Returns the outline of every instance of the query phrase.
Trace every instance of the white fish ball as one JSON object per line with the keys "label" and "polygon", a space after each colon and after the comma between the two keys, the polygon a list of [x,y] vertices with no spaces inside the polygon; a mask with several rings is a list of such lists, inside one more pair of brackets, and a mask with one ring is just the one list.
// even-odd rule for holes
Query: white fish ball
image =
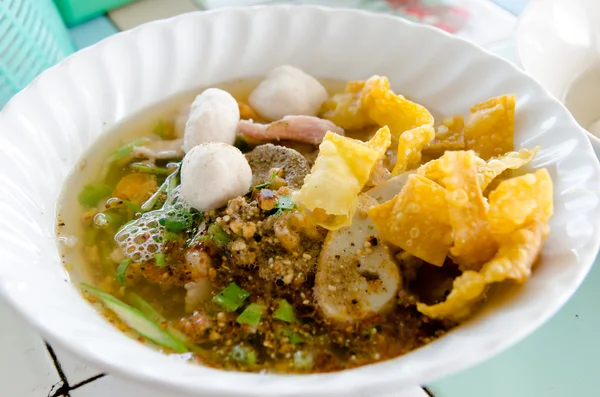
{"label": "white fish ball", "polygon": [[195,146],[205,142],[220,142],[232,145],[236,140],[237,126],[240,120],[239,108],[236,100],[226,91],[214,88],[209,88],[196,97],[191,106],[189,116],[185,125],[183,147],[184,151],[188,152]]}
{"label": "white fish ball", "polygon": [[207,142],[193,147],[184,157],[181,172],[181,195],[184,201],[197,210],[204,211],[218,208],[226,204],[229,200],[247,193],[251,187],[252,179],[252,171],[244,155],[236,147],[220,142]]}
{"label": "white fish ball", "polygon": [[254,89],[249,98],[250,105],[264,117],[274,121],[289,115],[297,115],[316,116],[322,104],[328,97],[327,91],[319,81],[297,68],[287,65],[274,68],[261,83]]}

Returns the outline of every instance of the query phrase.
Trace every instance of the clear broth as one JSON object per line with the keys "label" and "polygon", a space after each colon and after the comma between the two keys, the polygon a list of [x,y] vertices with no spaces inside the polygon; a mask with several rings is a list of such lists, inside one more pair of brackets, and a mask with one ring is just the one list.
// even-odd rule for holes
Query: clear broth
{"label": "clear broth", "polygon": [[[251,269],[239,269],[233,278],[217,275],[213,293],[220,291],[232,279],[271,308],[280,298],[293,302],[301,320],[298,324],[280,324],[275,321],[265,321],[257,330],[249,331],[235,323],[235,317],[211,307],[204,307],[214,325],[226,317],[225,325],[214,339],[210,331],[206,341],[198,342],[199,352],[194,352],[191,359],[200,363],[218,368],[257,372],[325,372],[341,370],[393,358],[411,351],[442,335],[447,327],[424,318],[412,307],[397,306],[391,313],[349,325],[343,329],[322,319],[312,299],[312,284],[314,279],[309,278],[301,290],[297,291],[259,280]],[[113,188],[122,177],[130,172],[126,165],[118,169],[107,170],[106,160],[123,144],[153,133],[158,123],[173,124],[180,108],[194,99],[203,90],[194,90],[168,100],[127,119],[99,139],[84,155],[79,167],[74,171],[65,184],[58,215],[58,235],[62,245],[64,263],[74,280],[87,282],[128,303],[128,289],[142,297],[168,320],[170,325],[184,332],[200,318],[184,311],[185,289],[180,286],[152,283],[144,279],[136,279],[135,283],[124,287],[115,280],[115,272],[118,262],[110,258],[116,247],[114,240],[115,229],[98,230],[89,224],[95,209],[83,209],[76,197],[85,184],[102,182]],[[246,79],[217,86],[229,92],[238,100],[244,103],[259,79]],[[239,345],[248,346],[256,351],[258,363],[251,365],[232,359],[232,348]],[[337,81],[323,81],[330,93],[341,92],[346,83]],[[439,284],[442,289],[450,288],[448,282],[455,274],[441,275]],[[105,311],[106,316],[121,329],[127,332],[128,328],[113,315]],[[349,135],[357,138],[366,138],[372,131],[357,131]],[[313,363],[309,366],[297,364],[309,354]]]}

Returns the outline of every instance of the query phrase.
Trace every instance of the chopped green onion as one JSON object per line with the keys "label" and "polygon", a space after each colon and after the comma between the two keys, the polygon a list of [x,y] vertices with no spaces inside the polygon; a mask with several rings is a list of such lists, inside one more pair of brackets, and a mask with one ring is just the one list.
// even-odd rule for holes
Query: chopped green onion
{"label": "chopped green onion", "polygon": [[109,208],[100,213],[96,214],[93,221],[96,228],[103,229],[109,227],[116,231],[122,226],[127,223],[131,220],[131,218],[126,207],[122,206],[123,207]]}
{"label": "chopped green onion", "polygon": [[288,337],[290,342],[290,343],[295,345],[301,343],[305,341],[305,338],[299,333],[295,332],[291,332]]}
{"label": "chopped green onion", "polygon": [[139,163],[135,163],[131,165],[132,169],[138,172],[144,173],[148,173],[156,175],[160,175],[167,176],[174,172],[173,168],[160,167],[156,167],[143,164]]}
{"label": "chopped green onion", "polygon": [[284,210],[289,210],[293,209],[295,205],[291,197],[287,196],[279,196],[277,202],[275,206],[278,209],[274,216],[278,216],[282,214]]}
{"label": "chopped green onion", "polygon": [[141,210],[145,212],[152,210],[156,205],[162,194],[166,193],[167,198],[164,206],[166,207],[171,205],[174,199],[174,191],[177,186],[177,178],[181,163],[176,163],[174,167],[169,167],[164,169],[170,170],[166,179],[161,185],[157,191],[141,206]]}
{"label": "chopped green onion", "polygon": [[103,212],[107,217],[109,222],[108,226],[117,231],[121,226],[127,222],[128,218],[127,214],[123,211],[119,211],[118,209],[108,209]]}
{"label": "chopped green onion", "polygon": [[279,196],[275,208],[283,209],[285,210],[289,210],[293,209],[295,205],[291,197],[287,196]]}
{"label": "chopped green onion", "polygon": [[167,211],[163,217],[158,220],[159,224],[165,227],[167,231],[178,232],[185,231],[193,226],[195,219],[194,214],[189,211],[179,208],[175,208]]}
{"label": "chopped green onion", "polygon": [[266,188],[270,186],[275,180],[277,176],[277,172],[273,172],[268,181],[265,182],[261,184],[256,185],[250,189],[253,190]]}
{"label": "chopped green onion", "polygon": [[188,338],[188,336],[169,324],[166,318],[162,315],[151,305],[141,297],[133,292],[128,292],[128,300],[138,309],[151,320],[159,324],[167,324],[167,331],[174,337],[182,341],[190,350],[202,353],[207,353],[195,343]]}
{"label": "chopped green onion", "polygon": [[218,304],[226,310],[230,312],[236,311],[244,302],[249,296],[249,293],[237,285],[237,284],[233,282],[220,292],[220,293],[213,297],[212,301]]}
{"label": "chopped green onion", "polygon": [[181,237],[182,236],[178,233],[167,230],[163,233],[163,239],[166,241],[176,241],[180,239]]}
{"label": "chopped green onion", "polygon": [[261,317],[266,310],[266,306],[260,304],[252,303],[244,309],[244,310],[236,319],[237,323],[242,324],[246,324],[255,327],[259,324]]}
{"label": "chopped green onion", "polygon": [[134,147],[138,146],[150,141],[148,138],[140,138],[118,148],[113,154],[113,160],[117,160],[123,158],[128,155],[132,152]]}
{"label": "chopped green onion", "polygon": [[167,217],[159,219],[159,223],[164,226],[167,230],[177,232],[183,231],[189,227],[189,219],[183,219],[179,217]]}
{"label": "chopped green onion", "polygon": [[165,254],[163,253],[156,253],[154,257],[155,257],[155,265],[158,267],[163,267],[167,266]]}
{"label": "chopped green onion", "polygon": [[122,285],[126,285],[126,271],[129,266],[132,262],[132,260],[128,258],[128,259],[123,260],[119,265],[116,270],[116,275],[115,277],[118,282]]}
{"label": "chopped green onion", "polygon": [[128,297],[129,301],[138,309],[141,311],[153,321],[160,323],[168,321],[155,309],[145,300],[138,295],[132,292],[128,292]]}
{"label": "chopped green onion", "polygon": [[305,338],[301,333],[293,331],[289,328],[288,327],[278,328],[277,334],[278,338],[287,338],[290,343],[294,345],[301,343],[305,341]]}
{"label": "chopped green onion", "polygon": [[227,245],[229,242],[229,237],[223,229],[219,226],[215,224],[213,224],[209,226],[208,231],[212,239],[219,247],[223,247]]}
{"label": "chopped green onion", "polygon": [[249,366],[252,366],[256,364],[256,352],[251,348],[246,347],[237,345],[231,350],[230,357],[236,361]]}
{"label": "chopped green onion", "polygon": [[178,184],[178,173],[180,166],[181,165],[177,165],[176,169],[169,175],[165,181],[167,185],[166,191],[167,195],[167,205],[173,204],[172,203],[174,199],[174,193],[176,188]]}
{"label": "chopped green onion", "polygon": [[303,369],[308,369],[312,368],[314,364],[314,360],[312,354],[306,352],[300,351],[298,351],[294,354],[293,359],[294,365],[296,368]]}
{"label": "chopped green onion", "polygon": [[128,305],[109,294],[99,289],[84,283],[80,283],[84,289],[93,294],[110,310],[116,314],[124,323],[144,337],[158,345],[172,349],[177,352],[182,353],[189,351],[182,341],[172,335],[168,332],[162,329],[160,325],[153,321],[138,309]]}
{"label": "chopped green onion", "polygon": [[277,319],[288,323],[292,323],[297,322],[297,319],[294,312],[293,306],[288,303],[286,299],[281,299],[279,305],[273,316]]}
{"label": "chopped green onion", "polygon": [[132,202],[127,200],[123,200],[123,204],[125,204],[134,214],[137,213],[142,212],[142,209],[136,204]]}
{"label": "chopped green onion", "polygon": [[165,205],[168,206],[173,203],[175,197],[174,193],[176,188],[178,184],[178,179],[179,171],[181,167],[181,163],[175,163],[175,167],[172,167],[174,170],[166,179],[164,183],[166,185],[166,189],[167,199]]}
{"label": "chopped green onion", "polygon": [[85,185],[81,191],[78,196],[78,200],[81,205],[87,208],[95,207],[101,199],[111,194],[112,190],[111,187],[105,184],[100,183],[98,184],[91,184]]}
{"label": "chopped green onion", "polygon": [[166,188],[166,184],[162,184],[159,188],[146,202],[142,204],[141,208],[144,212],[152,210],[156,205],[161,195],[165,192]]}

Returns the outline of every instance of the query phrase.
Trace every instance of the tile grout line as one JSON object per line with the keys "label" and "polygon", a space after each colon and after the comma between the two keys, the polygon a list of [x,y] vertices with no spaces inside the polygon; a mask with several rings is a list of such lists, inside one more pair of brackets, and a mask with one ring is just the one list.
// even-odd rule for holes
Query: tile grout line
{"label": "tile grout line", "polygon": [[70,387],[69,391],[71,391],[81,387],[85,385],[95,381],[106,376],[108,374],[104,373],[100,373],[100,374],[94,376],[86,379]]}
{"label": "tile grout line", "polygon": [[59,360],[56,354],[53,349],[49,343],[44,341],[45,345],[60,379],[59,383],[62,382],[61,386],[57,389],[53,391],[54,388],[58,383],[53,386],[48,395],[48,397],[71,397],[70,394],[71,391],[79,388],[95,381],[106,376],[106,373],[101,373],[86,379],[72,386],[70,385]]}
{"label": "tile grout line", "polygon": [[53,393],[51,389],[47,397],[70,397],[69,390],[70,392],[70,387],[61,365],[53,349],[48,342],[44,341],[48,352],[53,362],[55,368],[59,376],[62,385],[57,389]]}

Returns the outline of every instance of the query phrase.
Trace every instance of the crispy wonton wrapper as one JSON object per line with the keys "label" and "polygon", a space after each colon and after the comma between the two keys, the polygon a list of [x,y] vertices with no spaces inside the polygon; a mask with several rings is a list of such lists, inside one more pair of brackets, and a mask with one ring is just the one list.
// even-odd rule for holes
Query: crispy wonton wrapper
{"label": "crispy wonton wrapper", "polygon": [[459,264],[461,270],[479,270],[483,264],[493,256],[497,249],[497,244],[490,231],[487,216],[487,208],[477,176],[477,157],[473,151],[448,151],[440,159],[441,183],[447,190],[446,198],[448,203],[449,219],[452,226],[454,237],[454,243],[450,250],[451,255],[455,262]]}
{"label": "crispy wonton wrapper", "polygon": [[492,158],[484,165],[478,167],[479,182],[483,191],[487,188],[492,181],[503,172],[508,169],[514,170],[530,163],[535,157],[540,147],[535,147],[532,149],[523,149],[513,152],[509,152],[501,156]]}
{"label": "crispy wonton wrapper", "polygon": [[471,113],[466,122],[464,133],[466,148],[474,150],[482,159],[487,160],[492,157],[501,155],[507,152],[514,151],[514,121],[515,103],[516,99],[515,95],[505,95],[489,99],[482,103],[475,105],[471,108]]}
{"label": "crispy wonton wrapper", "polygon": [[[441,185],[441,181],[444,175],[444,174],[441,168],[442,161],[440,157],[439,159],[432,160],[424,164],[416,170],[417,174],[421,175]],[[482,165],[485,164],[482,160]]]}
{"label": "crispy wonton wrapper", "polygon": [[391,175],[398,175],[408,170],[416,168],[419,164],[421,160],[421,152],[424,146],[435,138],[435,132],[432,126],[428,124],[403,132],[398,139],[398,150],[396,163]]}
{"label": "crispy wonton wrapper", "polygon": [[[530,163],[535,157],[540,147],[535,147],[532,149],[521,149],[515,152],[509,152],[501,156],[492,158],[487,162],[477,157],[475,160],[477,168],[477,177],[483,192],[489,187],[491,182],[506,170],[515,170]],[[429,161],[418,169],[417,173],[441,184],[442,172],[440,168],[442,160],[440,158]]]}
{"label": "crispy wonton wrapper", "polygon": [[544,241],[549,233],[549,227],[548,223],[534,222],[533,223],[505,236],[495,257],[484,265],[482,272],[486,283],[501,282],[506,280],[510,280],[519,283],[525,282],[529,278],[533,266],[540,253]]}
{"label": "crispy wonton wrapper", "polygon": [[361,129],[371,125],[375,124],[368,116],[366,111],[361,104],[361,97],[362,91],[365,85],[365,81],[352,81],[347,83],[345,91],[334,95],[323,103],[321,107],[321,112],[320,116],[331,121],[335,124],[345,129]]}
{"label": "crispy wonton wrapper", "polygon": [[356,209],[358,195],[366,184],[372,171],[383,156],[391,141],[390,131],[386,126],[379,129],[370,141],[364,142],[328,132],[319,147],[319,153],[311,172],[305,179],[303,186],[295,196],[295,201],[311,211],[317,224],[331,230],[336,230],[342,227],[350,225],[352,217]]}
{"label": "crispy wonton wrapper", "polygon": [[443,319],[458,322],[470,315],[477,303],[483,299],[487,286],[484,278],[479,272],[471,271],[465,271],[453,281],[453,289],[443,302],[432,305],[428,305],[421,302],[417,302],[417,310],[423,314],[433,319]]}
{"label": "crispy wonton wrapper", "polygon": [[395,94],[390,88],[388,78],[375,75],[368,79],[365,84],[361,97],[361,104],[373,121],[380,126],[388,126],[393,136],[398,137],[406,131],[425,125],[433,126],[434,119],[428,110],[423,106],[405,99],[403,96]]}
{"label": "crispy wonton wrapper", "polygon": [[531,274],[531,270],[539,255],[545,239],[549,232],[549,225],[536,222],[519,230],[512,235],[503,243],[495,256],[483,267],[481,272],[466,271],[454,280],[452,291],[443,302],[432,305],[427,305],[421,302],[417,303],[417,310],[427,316],[434,319],[441,319],[459,322],[469,316],[483,298],[488,285],[492,283],[510,280],[519,283],[525,282]]}
{"label": "crispy wonton wrapper", "polygon": [[492,234],[500,240],[516,231],[525,225],[534,222],[547,223],[553,212],[553,186],[551,178],[546,169],[541,169],[533,173],[524,175],[501,182],[497,188],[489,194],[490,207],[488,217]]}
{"label": "crispy wonton wrapper", "polygon": [[[439,158],[435,159],[428,162],[419,167],[416,172],[420,175],[422,175],[431,180],[439,184],[443,184],[441,179],[446,175],[442,168],[443,157]],[[485,161],[476,156],[474,159],[477,170],[478,170],[486,165]],[[484,178],[480,175],[478,175],[478,181],[482,181]]]}
{"label": "crispy wonton wrapper", "polygon": [[552,183],[547,170],[541,169],[536,172],[501,182],[497,189],[490,194],[490,227],[499,243],[499,248],[494,257],[483,266],[480,272],[466,271],[454,281],[453,289],[444,302],[433,305],[417,304],[417,310],[431,318],[444,319],[459,322],[471,314],[477,302],[483,299],[486,285],[493,283],[507,281],[522,283],[528,279],[550,230],[548,222],[553,212],[553,196]]}
{"label": "crispy wonton wrapper", "polygon": [[346,129],[360,129],[375,124],[381,127],[388,126],[393,137],[399,140],[398,151],[398,158],[393,173],[396,175],[418,165],[421,159],[421,150],[435,138],[433,127],[434,118],[425,107],[410,101],[392,91],[387,78],[375,75],[365,81],[348,82],[344,93],[334,95],[322,104],[321,111],[321,117],[325,118]]}
{"label": "crispy wonton wrapper", "polygon": [[448,117],[442,120],[441,124],[436,127],[435,138],[422,149],[424,153],[441,156],[446,150],[465,150],[464,131],[464,120],[462,115],[456,115],[458,116]]}
{"label": "crispy wonton wrapper", "polygon": [[425,107],[407,100],[403,96],[395,94],[390,88],[388,78],[375,75],[365,81],[354,81],[347,84],[344,93],[334,95],[322,104],[321,111],[321,117],[328,119],[344,129],[360,129],[370,125],[388,126],[393,136],[397,138],[404,132],[423,125],[433,125],[433,117]]}
{"label": "crispy wonton wrapper", "polygon": [[391,200],[370,209],[368,214],[376,226],[382,238],[403,249],[409,253],[429,263],[439,266],[443,265],[452,241],[452,231],[448,217],[448,208],[446,202],[446,193],[444,188],[420,175],[415,174],[409,176],[406,184],[399,193]]}

